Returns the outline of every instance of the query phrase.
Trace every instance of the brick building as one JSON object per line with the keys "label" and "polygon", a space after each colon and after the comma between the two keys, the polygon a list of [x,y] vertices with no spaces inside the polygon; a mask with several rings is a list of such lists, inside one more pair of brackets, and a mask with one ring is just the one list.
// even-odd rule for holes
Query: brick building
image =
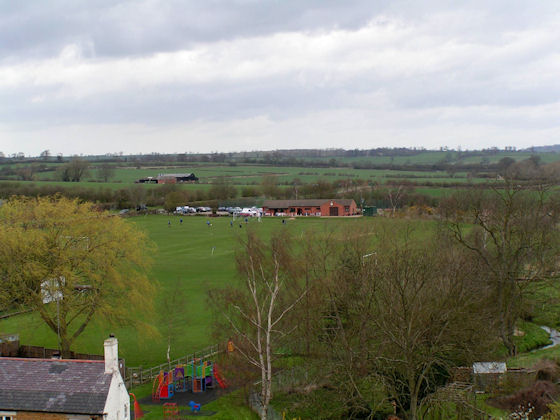
{"label": "brick building", "polygon": [[354,199],[304,199],[302,200],[266,200],[263,204],[263,214],[271,216],[277,215],[294,216],[351,216],[360,214]]}
{"label": "brick building", "polygon": [[130,420],[130,399],[119,370],[118,353],[118,343],[114,337],[104,341],[105,355],[104,360],[29,359],[23,358],[0,357],[0,419],[5,420]]}

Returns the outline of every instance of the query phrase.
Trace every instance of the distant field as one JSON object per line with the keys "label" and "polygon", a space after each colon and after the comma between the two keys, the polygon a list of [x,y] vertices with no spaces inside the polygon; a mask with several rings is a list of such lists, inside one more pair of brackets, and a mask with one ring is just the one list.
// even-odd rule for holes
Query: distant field
{"label": "distant field", "polygon": [[[213,303],[207,301],[207,289],[225,286],[235,280],[234,251],[238,235],[243,234],[248,226],[243,223],[240,229],[238,222],[230,228],[230,218],[212,218],[212,228],[206,225],[206,218],[197,216],[183,218],[183,224],[179,224],[179,217],[155,216],[140,216],[127,220],[147,232],[150,238],[157,246],[151,277],[159,282],[156,298],[158,316],[148,321],[157,328],[162,336],[156,338],[148,337],[141,331],[137,333],[127,328],[112,328],[96,323],[89,326],[74,346],[74,350],[102,354],[102,340],[112,331],[119,339],[120,351],[130,366],[156,364],[164,361],[167,347],[167,331],[173,331],[171,357],[177,357],[214,343],[210,330]],[[284,226],[278,218],[264,218],[261,224],[252,219],[249,224],[267,238],[275,229],[290,229],[297,235],[303,235],[306,230],[314,228],[322,229],[326,226],[338,226],[346,228],[357,225],[382,226],[403,221],[383,218],[333,219],[318,218],[298,219]],[[36,315],[24,315],[0,321],[0,333],[19,333],[23,343],[56,347],[56,335],[46,328]],[[420,232],[427,232],[433,224],[420,221],[418,228]],[[168,221],[172,223],[169,228]]]}
{"label": "distant field", "polygon": [[[349,157],[334,157],[337,162],[352,163],[361,163],[380,164],[411,165],[416,164],[425,165],[429,165],[447,161],[453,163],[457,162],[462,163],[481,163],[483,159],[489,163],[496,163],[504,157],[509,157],[517,161],[526,159],[536,154],[540,157],[542,162],[547,163],[558,161],[560,160],[560,153],[542,153],[520,152],[497,151],[492,153],[486,153],[480,152],[473,156],[467,156],[466,152],[448,151],[420,151],[416,154],[407,156],[371,156]],[[321,157],[317,158],[305,158],[305,160],[327,162],[333,158],[329,157]]]}
{"label": "distant field", "polygon": [[[194,172],[201,180],[196,184],[181,184],[177,187],[186,190],[206,190],[222,176],[237,188],[240,196],[242,188],[249,186],[259,187],[266,175],[273,175],[280,186],[291,186],[295,184],[312,184],[321,181],[366,181],[371,184],[401,183],[409,181],[417,185],[416,191],[435,197],[443,195],[446,191],[445,185],[470,183],[477,184],[491,182],[488,178],[475,176],[469,177],[465,171],[457,172],[439,170],[409,171],[386,169],[354,169],[350,167],[321,167],[279,166],[260,164],[248,164],[197,162],[177,162],[175,166],[166,166],[136,167],[130,161],[111,164],[115,166],[114,175],[108,182],[100,182],[100,176],[97,170],[101,163],[93,162],[88,173],[81,182],[59,182],[56,171],[36,172],[34,181],[19,181],[16,174],[8,175],[11,181],[26,184],[33,182],[38,186],[45,185],[67,188],[106,189],[112,190],[129,189],[136,180],[150,176],[155,177],[161,173],[184,173]],[[463,153],[452,151],[418,151],[416,155],[402,156],[336,157],[336,162],[348,164],[425,165],[432,165],[443,162],[465,164],[495,163],[505,157],[521,160],[531,157],[531,153],[527,152],[518,153],[501,151],[493,153],[479,153],[475,156],[467,156]],[[543,164],[560,160],[560,153],[538,153]],[[328,164],[332,158],[327,157],[319,158],[299,158],[307,161]],[[14,164],[4,163],[0,168],[20,168],[25,165],[21,163]],[[155,184],[142,184],[141,188],[151,189],[162,187]],[[61,163],[48,162],[46,166],[52,168],[60,167]]]}
{"label": "distant field", "polygon": [[[46,185],[51,186],[58,186],[62,189],[69,188],[103,189],[109,189],[114,190],[123,189],[127,189],[133,186],[138,185],[143,188],[160,188],[162,185],[152,184],[142,184],[111,182],[103,183],[105,182],[94,182],[86,180],[81,182],[44,181],[30,181],[8,180],[0,180],[0,182],[20,183],[23,185],[31,185],[42,186]],[[206,190],[210,188],[211,184],[178,184],[177,188],[184,189],[190,189],[194,190],[199,189]]]}
{"label": "distant field", "polygon": [[[144,169],[117,167],[114,172],[114,176],[106,183],[100,181],[96,170],[92,169],[79,183],[57,181],[55,172],[40,172],[35,175],[35,181],[40,183],[47,182],[66,187],[76,185],[94,188],[102,186],[114,189],[133,185],[136,180],[150,176],[156,177],[160,173],[171,173],[194,172],[200,179],[199,184],[210,184],[220,177],[225,177],[235,185],[260,185],[264,176],[275,176],[278,184],[293,184],[296,180],[302,183],[316,182],[322,179],[330,182],[343,179],[359,179],[384,183],[389,180],[396,180],[408,179],[419,182],[467,182],[467,176],[466,172],[459,172],[451,176],[447,171],[408,171],[381,169],[326,168],[269,166],[255,165],[232,166],[228,165],[211,165],[207,164],[198,166],[191,165],[182,167]],[[144,184],[149,188],[155,184]],[[15,174],[11,180],[16,181]]]}

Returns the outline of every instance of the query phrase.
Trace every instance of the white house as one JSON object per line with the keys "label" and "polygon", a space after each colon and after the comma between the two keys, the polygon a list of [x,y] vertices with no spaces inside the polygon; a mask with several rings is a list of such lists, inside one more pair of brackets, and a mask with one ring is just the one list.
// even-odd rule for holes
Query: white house
{"label": "white house", "polygon": [[5,420],[57,419],[76,420],[130,420],[130,398],[119,369],[118,350],[118,340],[112,336],[104,342],[104,360],[27,359],[23,358],[0,357],[0,419]]}

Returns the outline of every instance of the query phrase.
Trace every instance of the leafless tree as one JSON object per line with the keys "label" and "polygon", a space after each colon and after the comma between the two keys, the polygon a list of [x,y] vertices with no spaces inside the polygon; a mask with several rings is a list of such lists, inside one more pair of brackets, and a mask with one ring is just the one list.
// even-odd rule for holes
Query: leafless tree
{"label": "leafless tree", "polygon": [[491,295],[495,302],[496,314],[500,330],[500,336],[510,355],[516,354],[516,350],[513,338],[515,324],[520,315],[527,286],[535,282],[554,276],[559,236],[558,224],[560,213],[559,200],[545,184],[521,184],[506,178],[503,188],[494,188],[490,190],[472,190],[452,197],[441,205],[443,219],[446,227],[456,241],[473,254],[484,268],[483,276],[489,286]]}
{"label": "leafless tree", "polygon": [[99,176],[104,182],[108,182],[109,180],[110,179],[114,177],[115,173],[115,167],[112,165],[108,163],[103,163],[98,167],[97,171]]}
{"label": "leafless tree", "polygon": [[340,392],[344,393],[348,417],[372,413],[387,401],[375,399],[375,390],[382,386],[386,396],[396,403],[402,415],[410,419],[422,418],[423,402],[446,381],[446,373],[451,367],[469,362],[489,348],[486,344],[494,338],[489,314],[484,305],[484,284],[478,282],[479,272],[471,257],[461,249],[432,242],[421,237],[416,239],[408,228],[399,233],[393,226],[389,234],[382,233],[377,239],[376,253],[373,258],[364,258],[364,248],[357,240],[340,254],[337,267],[333,273],[328,301],[329,313],[325,320],[326,351],[335,374],[346,380],[340,382]]}
{"label": "leafless tree", "polygon": [[41,159],[45,161],[48,161],[51,155],[50,150],[47,149],[47,150],[42,151],[40,154]]}
{"label": "leafless tree", "polygon": [[243,281],[243,287],[213,293],[215,298],[221,301],[220,307],[226,308],[224,314],[234,334],[240,342],[235,347],[238,352],[260,371],[260,393],[262,408],[260,415],[262,419],[266,419],[269,404],[272,397],[272,374],[274,355],[279,341],[285,338],[295,329],[286,322],[291,312],[305,296],[306,290],[298,284],[299,272],[293,252],[294,240],[284,231],[273,235],[269,243],[263,242],[252,230],[248,230],[247,236],[242,242],[242,246],[236,257],[237,267]]}
{"label": "leafless tree", "polygon": [[57,170],[59,177],[62,181],[69,182],[78,182],[87,174],[89,165],[87,161],[83,159],[78,156],[74,156],[71,161],[64,165],[59,167]]}

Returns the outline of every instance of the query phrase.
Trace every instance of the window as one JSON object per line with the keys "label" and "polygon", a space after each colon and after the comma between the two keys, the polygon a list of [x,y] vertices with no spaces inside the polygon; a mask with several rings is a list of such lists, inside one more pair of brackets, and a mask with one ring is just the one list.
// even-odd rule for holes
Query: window
{"label": "window", "polygon": [[16,420],[16,412],[14,412],[0,411],[0,420]]}
{"label": "window", "polygon": [[344,208],[345,212],[349,212],[350,208],[349,206],[345,206]]}

